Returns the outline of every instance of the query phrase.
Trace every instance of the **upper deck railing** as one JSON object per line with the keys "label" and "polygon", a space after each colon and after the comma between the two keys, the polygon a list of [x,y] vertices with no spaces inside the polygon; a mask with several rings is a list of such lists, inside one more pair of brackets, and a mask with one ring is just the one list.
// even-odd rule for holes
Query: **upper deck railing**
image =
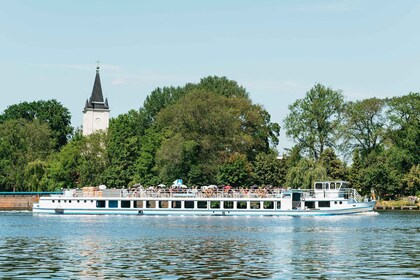
{"label": "upper deck railing", "polygon": [[63,195],[55,195],[62,197],[86,198],[87,197],[121,198],[172,198],[176,199],[187,198],[247,198],[254,199],[261,198],[265,199],[276,198],[281,198],[292,193],[300,193],[303,200],[310,198],[326,199],[343,198],[353,198],[360,200],[360,196],[355,189],[348,188],[344,188],[337,190],[327,190],[323,191],[309,190],[273,188],[262,188],[258,189],[231,189],[227,190],[213,189],[143,189],[131,191],[124,189],[112,189],[85,191],[81,190],[75,190],[65,191]]}

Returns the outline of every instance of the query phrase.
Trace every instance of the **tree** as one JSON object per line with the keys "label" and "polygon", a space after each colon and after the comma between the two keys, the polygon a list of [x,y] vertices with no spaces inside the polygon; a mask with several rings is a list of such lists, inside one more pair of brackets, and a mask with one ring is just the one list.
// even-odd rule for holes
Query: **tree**
{"label": "tree", "polygon": [[13,119],[2,122],[0,126],[0,189],[4,191],[24,191],[33,188],[38,188],[38,186],[29,186],[25,184],[25,170],[30,169],[29,165],[46,161],[49,156],[52,152],[53,143],[51,139],[51,132],[46,124],[42,123],[37,120],[29,121],[22,119]]}
{"label": "tree", "polygon": [[44,101],[24,102],[9,106],[0,117],[0,124],[8,120],[17,119],[21,118],[30,121],[36,119],[48,125],[51,131],[51,135],[55,142],[54,146],[57,150],[66,144],[73,130],[71,126],[71,116],[69,110],[60,103],[54,99],[52,100]]}
{"label": "tree", "polygon": [[138,111],[132,110],[125,114],[121,114],[116,118],[111,120],[108,131],[108,135],[106,144],[107,160],[108,158],[107,168],[104,173],[104,179],[108,185],[113,187],[126,186],[132,181],[136,172],[135,163],[139,156],[141,144],[140,137],[141,133],[139,123],[140,115]]}
{"label": "tree", "polygon": [[86,137],[77,137],[76,139],[72,139],[67,145],[62,148],[58,154],[54,155],[49,163],[49,164],[45,179],[50,190],[68,188],[78,188],[86,186],[96,186],[105,183],[104,177],[104,173],[107,167],[108,162],[105,149],[106,133],[101,131],[102,132],[97,132]]}
{"label": "tree", "polygon": [[247,160],[245,156],[237,154],[238,155],[234,155],[219,167],[219,171],[217,176],[217,180],[219,184],[230,185],[236,188],[241,187],[249,186],[252,182],[251,180],[252,176],[252,166]]}
{"label": "tree", "polygon": [[312,189],[312,185],[314,181],[327,180],[327,175],[326,168],[320,163],[316,163],[313,159],[302,158],[297,165],[289,169],[286,178],[286,186],[297,189],[297,188],[306,189]]}
{"label": "tree", "polygon": [[286,172],[287,174],[286,165],[286,160],[283,158],[279,158],[277,154],[273,150],[269,153],[261,153],[257,155],[256,159],[253,164],[254,174],[255,183],[259,185],[283,186],[285,182]]}
{"label": "tree", "polygon": [[319,162],[324,166],[326,170],[327,176],[330,180],[347,180],[348,176],[346,167],[343,162],[339,159],[332,148],[327,148],[321,155]]}
{"label": "tree", "polygon": [[290,112],[284,121],[287,135],[293,139],[312,159],[318,160],[326,147],[335,147],[337,143],[337,129],[340,123],[341,118],[341,114],[343,110],[344,99],[340,90],[334,90],[326,87],[320,84],[316,84],[313,88],[308,91],[304,99],[300,99],[289,106]]}
{"label": "tree", "polygon": [[384,100],[373,98],[352,102],[348,102],[345,107],[344,114],[344,125],[343,130],[345,137],[345,142],[351,144],[351,148],[359,148],[363,155],[367,155],[372,151],[382,144],[385,138],[385,131],[386,119],[383,113],[383,111],[385,104]]}
{"label": "tree", "polygon": [[404,182],[406,186],[405,191],[406,194],[413,195],[418,195],[420,191],[420,165],[413,165],[409,172],[404,177]]}
{"label": "tree", "polygon": [[257,105],[253,105],[250,100],[242,97],[229,97],[202,90],[193,90],[183,97],[176,103],[162,110],[157,119],[157,128],[163,132],[164,138],[157,153],[157,167],[161,172],[162,180],[167,180],[171,177],[175,179],[179,177],[186,178],[201,178],[199,182],[190,180],[190,183],[197,184],[201,182],[207,182],[214,181],[218,170],[218,166],[235,154],[242,154],[252,161],[259,152],[265,152],[269,150],[272,137],[278,134],[278,127],[269,122],[269,116],[264,109]]}
{"label": "tree", "polygon": [[390,127],[387,134],[393,146],[398,150],[395,165],[401,173],[407,173],[413,165],[420,164],[420,93],[411,93],[405,96],[391,98],[387,101],[389,109],[388,109],[387,114],[390,121]]}

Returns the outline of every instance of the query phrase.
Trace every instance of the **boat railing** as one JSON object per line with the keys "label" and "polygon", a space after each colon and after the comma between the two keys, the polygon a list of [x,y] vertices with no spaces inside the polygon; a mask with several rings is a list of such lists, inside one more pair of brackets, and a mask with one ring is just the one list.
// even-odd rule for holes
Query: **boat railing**
{"label": "boat railing", "polygon": [[191,189],[180,189],[176,190],[166,189],[143,189],[130,191],[126,189],[110,189],[89,191],[77,190],[66,191],[62,196],[65,197],[76,197],[81,198],[85,197],[128,198],[173,198],[177,199],[184,198],[239,198],[249,198],[253,199],[260,198],[281,198],[285,192],[300,192],[303,200],[310,198],[345,198],[343,199],[353,198],[358,201],[362,201],[362,198],[356,190],[348,188],[342,188],[338,190],[326,190],[321,193],[312,189],[308,190],[303,189],[301,190],[276,188],[272,189],[265,189],[233,189],[225,190],[213,189],[209,190]]}

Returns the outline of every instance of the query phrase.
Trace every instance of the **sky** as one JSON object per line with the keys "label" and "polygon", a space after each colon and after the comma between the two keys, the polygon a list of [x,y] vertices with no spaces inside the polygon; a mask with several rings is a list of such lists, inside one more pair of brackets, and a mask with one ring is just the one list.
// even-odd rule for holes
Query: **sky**
{"label": "sky", "polygon": [[[274,121],[282,125],[290,104],[305,96],[306,92],[316,83],[342,90],[347,102],[374,97],[382,98],[402,95],[420,91],[420,1],[366,1],[362,0],[342,1],[214,0],[210,1],[172,0],[83,0],[61,1],[50,0],[0,1],[0,114],[9,106],[21,102],[55,99],[71,111],[73,127],[80,127],[82,123],[82,110],[92,91],[95,74],[96,61],[100,60],[100,71],[103,93],[108,99],[113,118],[132,109],[139,109],[147,96],[157,87],[176,86],[199,82],[201,78],[212,75],[225,76],[246,88],[253,102],[262,105],[269,113]],[[294,145],[282,128],[278,147],[279,152]]]}

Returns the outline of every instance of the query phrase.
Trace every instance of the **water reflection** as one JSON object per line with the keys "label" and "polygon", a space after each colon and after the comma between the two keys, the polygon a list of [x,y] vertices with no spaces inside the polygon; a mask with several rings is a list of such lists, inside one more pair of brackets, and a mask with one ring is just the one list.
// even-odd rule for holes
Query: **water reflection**
{"label": "water reflection", "polygon": [[288,218],[268,217],[262,218],[240,217],[137,217],[115,216],[41,216],[4,214],[0,213],[0,277],[28,279],[44,278],[65,279],[206,279],[305,278],[338,278],[342,279],[399,277],[404,278],[419,278],[418,266],[420,253],[419,245],[420,215],[386,214],[356,217]]}

